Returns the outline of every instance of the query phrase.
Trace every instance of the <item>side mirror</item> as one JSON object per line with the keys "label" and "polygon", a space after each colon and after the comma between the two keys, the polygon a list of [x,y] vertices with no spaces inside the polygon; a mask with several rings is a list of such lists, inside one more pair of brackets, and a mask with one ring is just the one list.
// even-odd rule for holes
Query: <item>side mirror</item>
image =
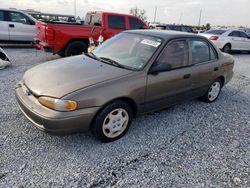
{"label": "side mirror", "polygon": [[169,64],[165,63],[156,63],[156,64],[152,66],[149,72],[151,74],[156,74],[160,72],[170,71],[172,68],[173,67]]}

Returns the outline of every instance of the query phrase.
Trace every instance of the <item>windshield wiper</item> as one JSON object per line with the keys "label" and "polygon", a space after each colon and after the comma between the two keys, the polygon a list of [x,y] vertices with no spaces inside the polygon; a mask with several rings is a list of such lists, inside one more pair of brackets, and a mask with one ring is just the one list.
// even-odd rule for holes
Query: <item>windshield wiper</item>
{"label": "windshield wiper", "polygon": [[93,53],[91,52],[84,54],[86,55],[97,60],[100,60],[100,58]]}
{"label": "windshield wiper", "polygon": [[106,57],[98,57],[102,60],[103,60],[108,63],[116,66],[122,68],[129,69],[131,68],[128,68],[128,67],[121,64],[116,61]]}

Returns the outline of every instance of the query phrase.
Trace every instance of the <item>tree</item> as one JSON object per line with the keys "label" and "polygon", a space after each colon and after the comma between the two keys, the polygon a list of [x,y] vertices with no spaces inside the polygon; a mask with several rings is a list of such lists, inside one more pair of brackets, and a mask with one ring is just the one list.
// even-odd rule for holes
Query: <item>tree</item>
{"label": "tree", "polygon": [[206,30],[210,30],[211,29],[211,25],[212,24],[208,23],[206,25]]}
{"label": "tree", "polygon": [[146,11],[145,9],[138,9],[136,6],[135,8],[131,8],[130,10],[130,14],[134,15],[134,16],[138,17],[144,21],[146,21],[147,20]]}

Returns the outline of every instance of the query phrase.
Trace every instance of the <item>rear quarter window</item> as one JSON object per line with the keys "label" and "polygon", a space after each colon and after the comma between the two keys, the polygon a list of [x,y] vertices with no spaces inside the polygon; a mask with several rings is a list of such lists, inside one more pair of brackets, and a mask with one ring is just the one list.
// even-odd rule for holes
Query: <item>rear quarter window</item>
{"label": "rear quarter window", "polygon": [[108,15],[108,24],[109,28],[118,29],[126,29],[125,22],[125,18],[124,16]]}

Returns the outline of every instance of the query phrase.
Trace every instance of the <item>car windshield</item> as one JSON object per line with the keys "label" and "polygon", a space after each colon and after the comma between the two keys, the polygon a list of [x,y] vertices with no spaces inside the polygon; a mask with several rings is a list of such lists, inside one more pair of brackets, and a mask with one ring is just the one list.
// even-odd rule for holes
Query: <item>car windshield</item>
{"label": "car windshield", "polygon": [[226,32],[228,30],[210,30],[205,33],[212,34],[220,35]]}
{"label": "car windshield", "polygon": [[93,51],[93,55],[103,61],[108,61],[107,63],[125,68],[136,70],[142,69],[148,62],[157,49],[162,43],[162,39],[154,37],[136,34],[128,33],[121,33],[108,40],[98,47]]}

